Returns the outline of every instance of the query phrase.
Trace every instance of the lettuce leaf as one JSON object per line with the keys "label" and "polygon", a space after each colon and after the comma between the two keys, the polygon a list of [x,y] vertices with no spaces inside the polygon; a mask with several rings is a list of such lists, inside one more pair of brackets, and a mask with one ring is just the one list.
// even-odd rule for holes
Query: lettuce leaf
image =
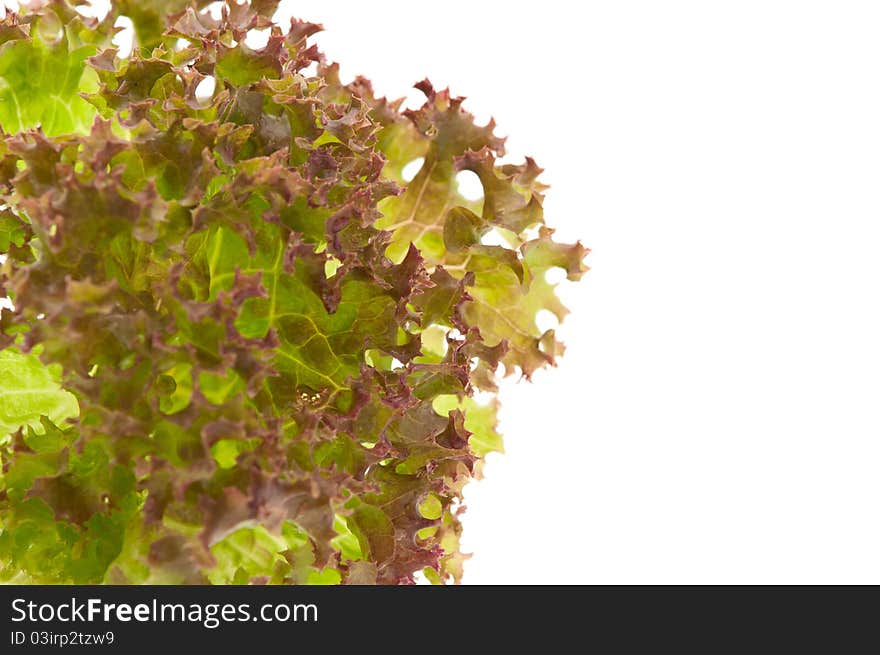
{"label": "lettuce leaf", "polygon": [[0,439],[5,438],[22,428],[28,428],[37,432],[46,432],[41,418],[46,418],[52,425],[63,425],[67,419],[78,417],[79,408],[76,398],[69,392],[62,389],[59,384],[60,367],[45,367],[34,354],[23,354],[11,348],[0,351],[0,378],[3,382],[0,388]]}

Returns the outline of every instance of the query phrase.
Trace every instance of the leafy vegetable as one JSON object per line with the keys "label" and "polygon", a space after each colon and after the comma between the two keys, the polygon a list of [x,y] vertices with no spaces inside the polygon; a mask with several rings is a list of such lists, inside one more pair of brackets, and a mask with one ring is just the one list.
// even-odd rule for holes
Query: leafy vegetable
{"label": "leafy vegetable", "polygon": [[24,426],[37,431],[42,431],[41,417],[47,417],[51,423],[61,425],[66,419],[78,416],[79,410],[76,398],[71,393],[60,389],[58,378],[60,373],[59,367],[48,368],[33,354],[23,355],[10,348],[0,352],[0,379],[4,380],[0,392],[0,435],[6,436]]}
{"label": "leafy vegetable", "polygon": [[[530,158],[523,165],[498,164],[504,146],[491,125],[477,126],[456,97],[420,82],[426,101],[421,110],[400,111],[400,102],[376,97],[366,79],[341,84],[337,70],[308,40],[320,26],[294,20],[285,32],[269,21],[275,2],[225,3],[221,19],[179,1],[117,2],[104,19],[85,18],[63,0],[52,0],[22,14],[9,13],[0,26],[0,290],[15,306],[0,313],[0,580],[48,583],[406,583],[421,571],[433,582],[458,581],[462,573],[458,500],[487,453],[503,449],[496,426],[498,366],[527,377],[562,353],[552,331],[541,332],[534,319],[539,310],[566,314],[544,273],[558,266],[574,281],[585,272],[583,246],[556,243],[543,223],[541,171]],[[133,20],[137,42],[130,58],[120,58],[110,42],[120,14]],[[456,176],[465,169],[478,175],[486,197],[475,203],[458,194]],[[246,35],[254,29],[270,29],[266,47],[251,50]],[[425,161],[409,183],[402,170],[419,157]],[[475,390],[494,398],[486,405],[473,399]],[[486,245],[487,235],[500,235],[505,245]]]}

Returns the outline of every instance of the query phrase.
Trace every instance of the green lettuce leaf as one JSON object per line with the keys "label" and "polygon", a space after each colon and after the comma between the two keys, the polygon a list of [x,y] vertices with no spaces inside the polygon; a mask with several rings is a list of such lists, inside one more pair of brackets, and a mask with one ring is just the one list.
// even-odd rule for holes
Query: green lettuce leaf
{"label": "green lettuce leaf", "polygon": [[57,5],[54,10],[32,15],[19,23],[13,18],[8,18],[3,40],[0,44],[0,129],[10,134],[38,126],[48,135],[88,131],[95,114],[94,108],[79,95],[97,90],[97,76],[86,64],[87,59],[96,53],[96,45],[83,39],[100,28],[96,22],[87,27],[83,19],[67,6]]}
{"label": "green lettuce leaf", "polygon": [[37,432],[46,432],[41,417],[45,417],[53,425],[63,425],[66,420],[79,416],[79,407],[76,397],[71,393],[62,389],[60,385],[60,367],[45,367],[34,354],[23,354],[12,348],[0,350],[0,440],[5,440],[14,432],[22,428],[29,428]]}

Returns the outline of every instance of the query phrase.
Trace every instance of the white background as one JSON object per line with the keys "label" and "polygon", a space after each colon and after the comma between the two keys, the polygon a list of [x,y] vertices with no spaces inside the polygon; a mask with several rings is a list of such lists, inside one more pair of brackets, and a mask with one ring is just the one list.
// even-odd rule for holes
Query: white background
{"label": "white background", "polygon": [[[464,548],[475,553],[466,566],[465,583],[880,583],[880,474],[880,297],[880,5],[870,2],[695,1],[519,2],[445,0],[442,4],[397,0],[377,2],[285,2],[288,11],[326,26],[318,41],[329,57],[341,62],[343,79],[366,74],[380,93],[399,98],[427,74],[438,87],[450,86],[483,121],[494,114],[514,162],[531,153],[547,171],[546,217],[562,241],[579,239],[593,249],[584,281],[561,289],[572,313],[559,330],[569,349],[557,368],[534,375],[534,384],[508,383],[502,393],[506,455],[489,457],[485,479],[467,489]],[[421,104],[416,91],[407,105]]]}
{"label": "white background", "polygon": [[464,547],[475,554],[466,566],[465,583],[880,583],[880,37],[880,5],[869,2],[750,1],[464,2],[423,3],[399,0],[378,2],[291,3],[297,15],[325,24],[319,42],[328,56],[341,62],[344,78],[366,74],[380,92],[398,98],[423,76],[464,96],[479,118],[494,115],[514,159],[531,153],[547,171],[546,217],[561,238],[584,240],[593,271],[563,292],[572,312],[560,330],[569,350],[556,368],[502,390],[506,455],[490,457],[484,480],[468,488]]}

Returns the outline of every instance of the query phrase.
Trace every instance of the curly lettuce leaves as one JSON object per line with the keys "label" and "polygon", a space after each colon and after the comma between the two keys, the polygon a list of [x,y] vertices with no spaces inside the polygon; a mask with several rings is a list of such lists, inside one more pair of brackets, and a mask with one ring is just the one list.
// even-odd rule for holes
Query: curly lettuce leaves
{"label": "curly lettuce leaves", "polygon": [[[0,205],[0,294],[15,301],[0,319],[0,580],[44,583],[393,584],[412,582],[419,572],[435,583],[461,580],[465,556],[459,549],[461,489],[480,472],[486,453],[503,450],[495,396],[499,366],[527,377],[562,353],[552,331],[539,331],[534,317],[541,310],[566,315],[544,273],[559,267],[574,281],[585,272],[583,246],[557,243],[543,221],[540,170],[530,159],[521,165],[499,164],[504,142],[462,110],[460,99],[421,83],[428,100],[420,110],[401,112],[399,102],[376,98],[363,78],[346,85],[309,39],[320,27],[294,20],[286,33],[270,24],[275,2],[225,3],[219,19],[186,2],[116,2],[104,20],[83,19],[63,0],[52,0],[24,15],[9,14],[0,27]],[[112,47],[113,23],[126,14],[135,26],[135,49],[125,59]],[[478,176],[485,196],[470,202],[458,193],[457,175],[466,169]],[[265,47],[251,50],[245,43],[249,30],[271,27]],[[421,157],[420,171],[407,183],[403,169]]]}

